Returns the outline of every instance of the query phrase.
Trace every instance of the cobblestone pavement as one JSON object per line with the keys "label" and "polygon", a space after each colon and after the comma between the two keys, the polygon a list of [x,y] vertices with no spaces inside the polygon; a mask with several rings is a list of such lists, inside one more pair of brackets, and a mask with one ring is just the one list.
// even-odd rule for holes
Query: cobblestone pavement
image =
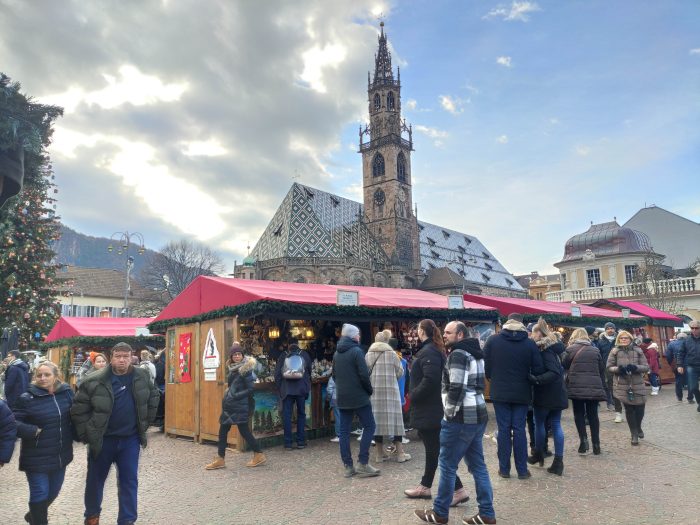
{"label": "cobblestone pavement", "polygon": [[[423,450],[415,435],[407,448],[414,458],[405,464],[383,463],[381,476],[372,479],[342,478],[337,445],[324,439],[312,441],[306,450],[286,452],[280,446],[267,451],[268,465],[253,469],[244,468],[249,454],[228,454],[226,470],[206,471],[202,468],[215,454],[215,448],[153,433],[141,459],[139,524],[354,524],[419,524],[412,511],[425,503],[405,499],[403,489],[417,485],[422,474]],[[698,444],[700,418],[695,405],[677,402],[671,388],[666,386],[659,397],[649,397],[644,427],[646,436],[639,447],[630,447],[627,424],[614,424],[613,412],[601,411],[602,455],[578,455],[571,409],[566,411],[563,420],[566,442],[564,477],[559,478],[538,467],[531,467],[531,480],[502,479],[497,476],[496,444],[490,438],[485,440],[486,459],[494,489],[498,524],[659,524],[700,524],[700,448]],[[82,524],[82,500],[86,460],[84,448],[76,445],[76,459],[69,467],[61,495],[50,509],[51,524]],[[0,470],[2,524],[22,524],[29,492],[24,475],[17,470],[18,451],[11,463]],[[115,478],[113,470],[106,485],[102,524],[115,524],[117,511]],[[461,465],[460,473],[472,495],[470,502],[451,513],[451,523],[461,523],[461,516],[476,514],[472,479]],[[495,422],[490,405],[489,433],[493,431]],[[354,453],[359,443],[353,442]]]}

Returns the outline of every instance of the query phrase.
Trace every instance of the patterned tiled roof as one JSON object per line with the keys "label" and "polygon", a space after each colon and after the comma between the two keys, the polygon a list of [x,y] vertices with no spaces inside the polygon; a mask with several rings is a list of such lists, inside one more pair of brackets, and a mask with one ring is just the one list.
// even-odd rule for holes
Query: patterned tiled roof
{"label": "patterned tiled roof", "polygon": [[[306,257],[312,254],[317,257],[353,257],[388,264],[388,258],[367,227],[360,221],[363,211],[361,203],[294,182],[287,194],[251,253],[252,257],[259,261],[287,257]],[[423,270],[446,267],[477,285],[499,287],[516,291],[525,291],[516,280],[486,248],[476,237],[418,220],[419,229],[421,264]]]}
{"label": "patterned tiled roof", "polygon": [[[65,265],[57,274],[57,278],[65,282],[58,286],[60,292],[71,292],[88,297],[117,298],[123,298],[125,290],[125,273],[114,269],[92,268]],[[130,278],[131,292],[130,297],[137,298],[145,298],[147,291],[132,278]]]}

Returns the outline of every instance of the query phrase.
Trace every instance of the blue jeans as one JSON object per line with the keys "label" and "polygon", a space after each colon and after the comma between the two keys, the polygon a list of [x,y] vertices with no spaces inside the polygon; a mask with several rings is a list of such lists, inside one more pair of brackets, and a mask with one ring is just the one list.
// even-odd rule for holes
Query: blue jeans
{"label": "blue jeans", "polygon": [[535,435],[536,449],[543,452],[544,451],[547,437],[547,431],[546,426],[548,422],[551,426],[552,433],[554,442],[555,456],[563,457],[564,449],[564,435],[561,423],[561,410],[552,410],[538,407],[534,407],[535,430],[536,429]]}
{"label": "blue jeans", "polygon": [[493,402],[494,406],[498,429],[497,443],[498,447],[499,470],[504,473],[510,473],[510,459],[512,450],[518,475],[524,475],[527,471],[527,451],[526,420],[528,405],[502,402]]}
{"label": "blue jeans", "polygon": [[339,440],[341,458],[345,466],[353,466],[350,444],[350,430],[354,414],[357,414],[358,418],[363,429],[360,445],[360,450],[358,456],[358,460],[360,464],[367,464],[369,460],[369,451],[376,427],[371,405],[372,404],[356,409],[340,409],[340,431]]}
{"label": "blue jeans", "polygon": [[692,393],[696,401],[700,403],[700,394],[699,385],[700,367],[694,367],[689,365],[684,368],[687,379],[688,389],[689,393],[693,392]]}
{"label": "blue jeans", "polygon": [[58,495],[64,482],[65,472],[66,467],[46,473],[40,472],[25,472],[29,486],[30,496],[29,503],[36,503],[48,500],[54,500]]}
{"label": "blue jeans", "polygon": [[655,373],[651,372],[650,371],[649,377],[650,385],[653,387],[660,387],[659,379],[659,375]]}
{"label": "blue jeans", "polygon": [[85,510],[85,517],[100,515],[104,488],[104,484],[113,463],[116,464],[117,474],[119,511],[117,523],[120,525],[126,522],[137,521],[138,468],[140,449],[140,437],[136,434],[128,438],[110,437],[104,437],[102,448],[96,459],[88,451],[88,461],[86,487],[84,496]]}
{"label": "blue jeans", "polygon": [[300,445],[305,445],[305,426],[306,422],[305,403],[305,396],[296,395],[288,396],[283,399],[283,417],[284,439],[285,447],[292,447],[292,412],[295,405],[297,410],[297,443]]}
{"label": "blue jeans", "polygon": [[439,465],[440,477],[437,495],[433,503],[433,509],[438,516],[447,517],[454,492],[456,474],[459,462],[463,459],[474,479],[479,512],[480,516],[495,518],[495,511],[493,505],[493,493],[489,475],[484,458],[482,440],[487,423],[473,424],[465,424],[447,421],[443,420],[441,424]]}
{"label": "blue jeans", "polygon": [[335,433],[336,437],[340,437],[340,418],[341,420],[340,412],[339,408],[337,406],[333,406],[334,419]]}

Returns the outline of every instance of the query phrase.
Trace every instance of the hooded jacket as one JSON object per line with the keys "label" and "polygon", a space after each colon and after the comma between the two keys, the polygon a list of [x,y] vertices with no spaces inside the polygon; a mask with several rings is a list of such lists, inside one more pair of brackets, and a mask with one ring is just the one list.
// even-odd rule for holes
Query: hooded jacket
{"label": "hooded jacket", "polygon": [[17,438],[17,425],[13,413],[5,401],[0,399],[0,464],[4,464],[9,463],[13,454],[16,440]]}
{"label": "hooded jacket", "polygon": [[239,366],[232,366],[228,378],[228,389],[225,394],[222,403],[222,413],[219,420],[220,424],[228,424],[232,425],[243,424],[247,424],[249,417],[253,413],[255,404],[253,399],[254,387],[254,382],[253,371],[257,362],[252,356],[245,356]]}
{"label": "hooded jacket", "polygon": [[508,320],[499,333],[491,336],[487,341],[484,347],[486,377],[490,380],[490,397],[493,402],[500,402],[530,405],[532,399],[532,389],[529,380],[529,374],[539,375],[545,372],[537,345],[528,336],[525,326],[518,321]]}
{"label": "hooded jacket", "polygon": [[647,344],[642,343],[640,347],[644,353],[650,368],[650,372],[655,374],[659,374],[660,368],[658,347],[655,343],[651,343]]}
{"label": "hooded jacket", "polygon": [[440,428],[443,415],[443,405],[441,395],[441,389],[442,371],[445,365],[446,357],[431,341],[426,339],[414,357],[410,372],[410,420],[412,428],[423,429],[429,429]]}
{"label": "hooded jacket", "polygon": [[555,334],[551,334],[536,343],[540,351],[545,371],[539,375],[533,375],[530,379],[534,382],[533,391],[533,406],[553,410],[563,410],[568,408],[567,392],[564,383],[564,370],[561,363],[559,355],[566,349]]}
{"label": "hooded jacket", "polygon": [[333,375],[336,385],[337,408],[342,409],[357,409],[370,405],[370,397],[373,392],[364,353],[356,341],[346,336],[342,336],[338,341],[333,359]]}
{"label": "hooded jacket", "polygon": [[17,358],[10,363],[5,373],[5,396],[8,404],[13,410],[19,398],[27,389],[29,385],[29,365],[21,359]]}
{"label": "hooded jacket", "polygon": [[573,342],[566,350],[563,360],[563,366],[568,371],[566,382],[568,397],[572,399],[605,401],[607,397],[604,387],[605,383],[605,364],[602,358],[600,350],[584,338]]}
{"label": "hooded jacket", "polygon": [[[114,402],[111,377],[112,371],[111,365],[106,367],[88,376],[80,386],[72,408],[71,413],[77,436],[81,442],[88,443],[90,452],[96,459],[102,448],[103,438],[108,426]],[[137,419],[137,428],[142,447],[147,447],[146,431],[155,418],[160,396],[159,391],[151,381],[148,370],[131,366],[131,371],[133,375],[133,390]]]}
{"label": "hooded jacket", "polygon": [[[65,468],[73,459],[73,435],[70,412],[74,397],[72,389],[66,383],[61,383],[52,394],[36,385],[32,384],[25,393],[21,395],[16,405],[15,414],[17,425],[17,435],[22,439],[19,462],[19,471],[46,473]],[[36,434],[38,429],[42,429],[40,433]]]}
{"label": "hooded jacket", "polygon": [[444,406],[444,418],[449,421],[466,424],[479,424],[488,422],[487,410],[483,394],[485,385],[484,362],[484,355],[480,347],[479,339],[474,338],[465,338],[455,343],[452,347],[442,374],[441,394]]}

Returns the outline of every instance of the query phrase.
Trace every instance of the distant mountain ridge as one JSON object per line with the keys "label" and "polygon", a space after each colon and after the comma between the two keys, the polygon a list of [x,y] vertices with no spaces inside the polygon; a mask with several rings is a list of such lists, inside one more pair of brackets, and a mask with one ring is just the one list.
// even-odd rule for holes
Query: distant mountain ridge
{"label": "distant mountain ridge", "polygon": [[[57,263],[83,267],[110,269],[125,271],[125,264],[126,258],[125,254],[117,255],[120,248],[119,243],[104,237],[93,237],[78,232],[64,225],[61,225],[61,238],[51,246],[56,253]],[[149,257],[158,253],[153,250],[146,249],[143,255],[138,255],[138,247],[132,245],[129,252],[134,258],[134,267],[131,274],[138,278],[143,270]],[[107,249],[111,243],[113,247],[112,253]]]}

